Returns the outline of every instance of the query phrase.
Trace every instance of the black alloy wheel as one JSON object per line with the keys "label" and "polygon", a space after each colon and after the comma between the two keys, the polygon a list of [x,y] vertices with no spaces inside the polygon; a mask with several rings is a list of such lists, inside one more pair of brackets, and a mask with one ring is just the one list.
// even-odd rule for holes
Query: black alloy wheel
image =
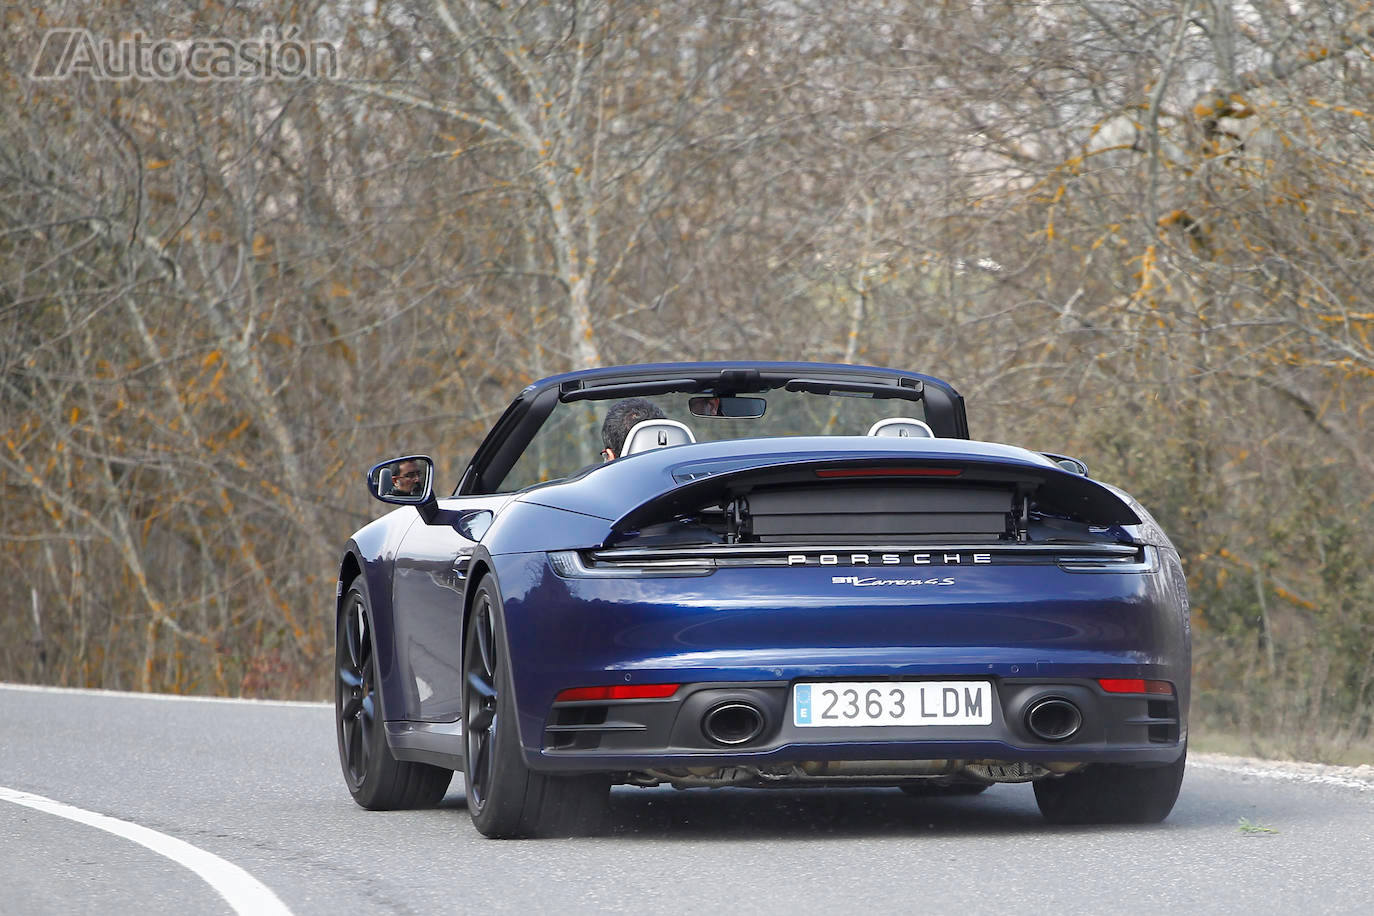
{"label": "black alloy wheel", "polygon": [[354,791],[364,782],[369,761],[372,729],[376,727],[374,683],[374,669],[369,628],[361,596],[351,592],[340,621],[337,651],[338,656],[336,706],[339,729],[341,760],[350,789]]}
{"label": "black alloy wheel", "polygon": [[1142,824],[1157,823],[1165,819],[1174,807],[1186,768],[1186,745],[1175,763],[1162,766],[1148,767],[1117,764],[1094,764],[1074,773],[1037,780],[1034,784],[1036,801],[1045,819],[1054,824]]}
{"label": "black alloy wheel", "polygon": [[496,758],[494,748],[501,724],[498,703],[497,663],[494,627],[490,595],[484,590],[477,595],[477,603],[472,612],[465,655],[465,671],[464,729],[466,760],[466,789],[469,810],[475,815],[485,808],[495,775]]}
{"label": "black alloy wheel", "polygon": [[383,810],[433,806],[442,798],[452,777],[452,770],[430,765],[396,760],[386,743],[377,679],[369,606],[363,591],[355,584],[349,591],[339,615],[336,628],[336,728],[341,766],[349,791],[359,805],[370,810]]}
{"label": "black alloy wheel", "polygon": [[498,839],[537,836],[565,836],[595,833],[604,818],[610,780],[606,773],[571,776],[545,774],[528,769],[521,746],[513,697],[509,655],[501,617],[502,608],[493,578],[486,576],[474,596],[466,632],[464,652],[464,703],[465,777],[468,811],[477,830],[487,837]]}

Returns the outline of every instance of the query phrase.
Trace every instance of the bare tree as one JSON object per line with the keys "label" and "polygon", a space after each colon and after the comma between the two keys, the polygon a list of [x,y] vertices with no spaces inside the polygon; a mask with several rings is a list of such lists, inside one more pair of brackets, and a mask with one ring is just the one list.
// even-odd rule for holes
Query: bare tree
{"label": "bare tree", "polygon": [[[439,455],[441,479],[451,481],[513,390],[540,374],[604,363],[742,356],[897,364],[948,376],[968,395],[975,435],[1081,454],[1100,475],[1131,487],[1179,539],[1194,591],[1202,722],[1264,733],[1247,709],[1268,708],[1318,750],[1368,734],[1374,687],[1374,627],[1366,529],[1372,349],[1368,53],[1374,14],[1365,2],[1097,0],[939,4],[878,0],[859,3],[493,4],[461,0],[302,8],[270,3],[223,13],[157,6],[14,11],[0,50],[11,79],[0,96],[0,461],[7,571],[0,583],[0,676],[169,690],[308,696],[324,689],[337,545],[370,514],[359,472],[384,455],[420,449]],[[249,36],[287,27],[331,42],[341,68],[325,80],[29,80],[50,25],[116,34]]]}

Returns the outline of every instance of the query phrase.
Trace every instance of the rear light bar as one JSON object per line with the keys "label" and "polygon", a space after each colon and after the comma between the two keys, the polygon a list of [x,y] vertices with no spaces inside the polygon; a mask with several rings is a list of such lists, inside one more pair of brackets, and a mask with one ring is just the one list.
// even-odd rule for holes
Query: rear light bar
{"label": "rear light bar", "polygon": [[1168,681],[1127,678],[1108,678],[1097,680],[1103,691],[1111,693],[1160,695],[1171,696],[1175,693],[1173,685]]}
{"label": "rear light bar", "polygon": [[888,477],[894,476],[905,477],[953,477],[962,474],[962,468],[884,467],[869,467],[865,468],[838,468],[818,469],[814,472],[819,478]]}
{"label": "rear light bar", "polygon": [[647,685],[615,685],[578,687],[565,689],[556,696],[555,702],[611,700],[654,699],[667,698],[677,691],[679,684],[649,684]]}

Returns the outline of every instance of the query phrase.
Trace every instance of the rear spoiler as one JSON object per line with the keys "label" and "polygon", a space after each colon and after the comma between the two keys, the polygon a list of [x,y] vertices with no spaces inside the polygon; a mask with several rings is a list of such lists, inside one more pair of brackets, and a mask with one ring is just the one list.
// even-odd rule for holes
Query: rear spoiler
{"label": "rear spoiler", "polygon": [[633,507],[612,524],[612,536],[633,531],[714,505],[729,507],[758,488],[823,488],[830,484],[851,486],[886,485],[916,486],[934,490],[952,486],[1004,489],[1013,495],[1008,509],[1020,516],[1016,528],[1023,537],[1030,510],[1095,526],[1138,525],[1142,520],[1126,500],[1105,485],[1064,470],[1047,462],[1043,465],[991,457],[925,458],[914,456],[877,457],[870,455],[850,458],[825,457],[736,468],[690,479]]}

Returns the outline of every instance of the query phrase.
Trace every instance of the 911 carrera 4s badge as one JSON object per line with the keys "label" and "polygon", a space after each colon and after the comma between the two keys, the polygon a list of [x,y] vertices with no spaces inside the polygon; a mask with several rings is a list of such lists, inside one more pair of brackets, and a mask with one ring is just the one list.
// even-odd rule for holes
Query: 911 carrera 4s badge
{"label": "911 carrera 4s badge", "polygon": [[832,576],[832,584],[845,584],[857,587],[890,586],[953,586],[956,580],[952,577],[939,577],[922,579],[914,578],[892,578],[849,576]]}

